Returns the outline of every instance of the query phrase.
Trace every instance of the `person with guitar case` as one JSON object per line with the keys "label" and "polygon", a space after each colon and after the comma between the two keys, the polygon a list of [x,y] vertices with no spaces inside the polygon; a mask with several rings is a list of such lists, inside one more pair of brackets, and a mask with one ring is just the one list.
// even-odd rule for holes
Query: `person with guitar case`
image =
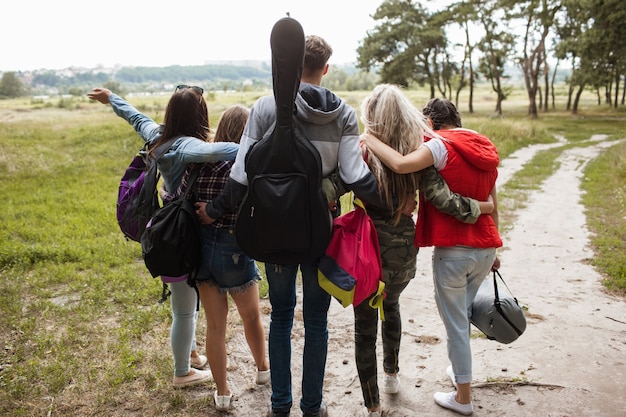
{"label": "person with guitar case", "polygon": [[299,268],[302,274],[305,339],[302,366],[302,397],[299,405],[305,417],[322,417],[328,414],[322,395],[328,343],[327,315],[331,296],[319,286],[317,278],[319,260],[327,246],[331,235],[332,218],[321,185],[322,179],[338,170],[342,183],[367,205],[380,205],[376,181],[362,157],[359,148],[359,128],[355,110],[332,92],[321,86],[321,79],[327,72],[332,49],[323,38],[313,35],[305,37],[301,25],[291,17],[281,18],[274,26],[270,38],[274,95],[260,98],[254,105],[240,143],[240,148],[224,191],[209,204],[196,203],[197,212],[202,223],[210,223],[228,211],[240,206],[236,223],[236,234],[240,247],[256,260],[264,262],[269,286],[269,296],[272,307],[269,335],[269,350],[272,390],[270,416],[277,417],[289,416],[292,405],[291,366],[291,337],[296,299],[296,277]]}

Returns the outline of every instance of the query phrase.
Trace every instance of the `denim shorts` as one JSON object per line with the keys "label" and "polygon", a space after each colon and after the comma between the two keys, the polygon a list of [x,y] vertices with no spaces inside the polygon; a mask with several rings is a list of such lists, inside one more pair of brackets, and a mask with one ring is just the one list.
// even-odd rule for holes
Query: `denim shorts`
{"label": "denim shorts", "polygon": [[260,279],[260,272],[254,260],[244,253],[239,246],[233,229],[227,228],[218,228],[208,225],[202,225],[201,233],[202,241],[202,257],[196,280],[200,284],[206,282],[210,285],[218,286],[221,292],[244,290]]}

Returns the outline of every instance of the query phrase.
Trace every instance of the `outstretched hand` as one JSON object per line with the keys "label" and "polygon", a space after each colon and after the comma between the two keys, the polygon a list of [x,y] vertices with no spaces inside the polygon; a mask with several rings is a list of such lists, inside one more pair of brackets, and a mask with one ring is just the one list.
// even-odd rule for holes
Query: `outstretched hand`
{"label": "outstretched hand", "polygon": [[206,211],[206,207],[207,203],[205,202],[196,202],[194,205],[196,209],[195,212],[197,217],[201,224],[211,224],[216,220],[210,217],[209,217]]}
{"label": "outstretched hand", "polygon": [[109,102],[109,98],[112,93],[110,90],[103,88],[94,88],[91,93],[87,94],[88,98],[94,100],[98,101],[103,104],[108,104]]}

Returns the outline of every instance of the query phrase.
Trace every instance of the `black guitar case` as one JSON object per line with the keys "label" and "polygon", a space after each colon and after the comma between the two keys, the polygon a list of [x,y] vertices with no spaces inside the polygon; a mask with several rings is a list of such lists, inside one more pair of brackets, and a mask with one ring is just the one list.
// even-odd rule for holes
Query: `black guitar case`
{"label": "black guitar case", "polygon": [[239,210],[236,223],[236,234],[239,245],[247,254],[258,261],[284,265],[291,265],[316,261],[324,252],[330,240],[332,229],[332,219],[325,196],[322,191],[322,166],[320,154],[308,139],[297,135],[293,125],[296,111],[295,100],[301,79],[305,48],[305,39],[302,27],[296,20],[286,17],[278,21],[272,29],[271,36],[273,89],[276,105],[276,123],[272,134],[257,142],[248,152],[245,159],[248,179],[248,190]]}

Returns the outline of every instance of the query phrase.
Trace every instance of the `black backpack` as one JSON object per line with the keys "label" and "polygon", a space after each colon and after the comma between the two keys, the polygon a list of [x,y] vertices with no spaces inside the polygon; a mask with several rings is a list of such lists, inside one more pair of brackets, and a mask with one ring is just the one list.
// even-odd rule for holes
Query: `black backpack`
{"label": "black backpack", "polygon": [[189,273],[192,280],[200,263],[201,253],[201,227],[196,215],[193,201],[187,198],[199,173],[200,166],[196,165],[191,172],[189,181],[185,193],[158,209],[148,224],[141,238],[142,254],[145,264],[153,277],[164,276],[177,277]]}
{"label": "black backpack", "polygon": [[249,256],[259,261],[284,265],[312,262],[320,258],[329,243],[332,231],[332,218],[322,188],[322,166],[320,154],[307,138],[301,137],[294,131],[295,101],[300,83],[304,59],[305,41],[302,26],[294,19],[287,17],[278,21],[273,27],[271,36],[273,88],[276,105],[276,123],[272,134],[260,140],[246,153],[245,162],[248,180],[248,190],[238,212],[236,223],[236,236],[239,245]]}

